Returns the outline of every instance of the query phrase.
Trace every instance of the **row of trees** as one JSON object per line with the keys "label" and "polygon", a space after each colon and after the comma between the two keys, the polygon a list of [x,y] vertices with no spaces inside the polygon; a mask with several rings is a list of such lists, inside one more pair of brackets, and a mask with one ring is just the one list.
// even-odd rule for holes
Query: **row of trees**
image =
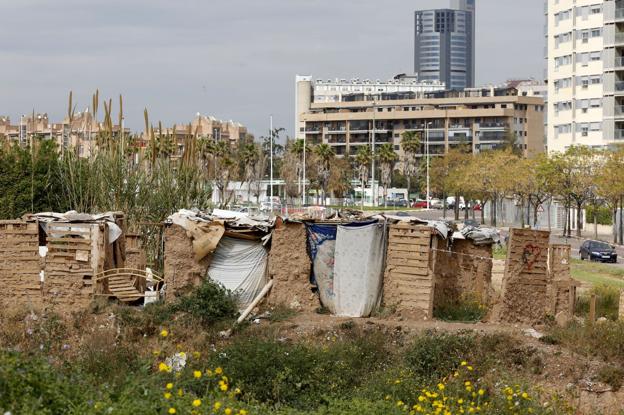
{"label": "row of trees", "polygon": [[[467,149],[459,148],[453,149],[444,157],[434,159],[431,164],[432,185],[435,191],[443,196],[450,195],[455,196],[457,201],[461,195],[468,201],[481,201],[482,205],[489,202],[492,207],[491,224],[496,225],[497,210],[504,198],[513,198],[525,213],[521,216],[522,224],[537,225],[538,212],[545,209],[546,202],[556,200],[564,205],[566,214],[564,230],[564,234],[570,236],[573,222],[576,222],[576,232],[579,237],[584,226],[582,213],[585,208],[597,209],[603,207],[610,207],[615,224],[618,208],[623,208],[624,198],[624,146],[608,151],[599,151],[583,146],[574,146],[561,153],[549,156],[543,153],[531,158],[522,158],[508,150],[483,152],[473,156]],[[571,215],[572,207],[576,213],[576,218]],[[460,213],[456,210],[455,215],[457,220]],[[620,242],[622,237],[620,229]]]}

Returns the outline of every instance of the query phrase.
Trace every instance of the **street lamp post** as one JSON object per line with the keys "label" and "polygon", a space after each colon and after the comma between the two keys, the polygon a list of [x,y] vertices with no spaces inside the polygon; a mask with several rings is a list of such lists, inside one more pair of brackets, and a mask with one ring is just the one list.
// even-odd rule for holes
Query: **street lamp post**
{"label": "street lamp post", "polygon": [[429,126],[432,124],[428,121],[425,126],[425,132],[426,164],[426,192],[427,210],[431,209],[430,208],[430,169],[429,165],[430,163],[429,140]]}
{"label": "street lamp post", "polygon": [[371,168],[372,176],[371,186],[372,198],[372,207],[376,206],[375,180],[375,150],[376,128],[376,104],[373,98],[372,107],[373,113],[372,136],[372,170]]}
{"label": "street lamp post", "polygon": [[271,114],[270,119],[270,136],[269,134],[270,142],[270,207],[272,213],[273,211],[273,118]]}

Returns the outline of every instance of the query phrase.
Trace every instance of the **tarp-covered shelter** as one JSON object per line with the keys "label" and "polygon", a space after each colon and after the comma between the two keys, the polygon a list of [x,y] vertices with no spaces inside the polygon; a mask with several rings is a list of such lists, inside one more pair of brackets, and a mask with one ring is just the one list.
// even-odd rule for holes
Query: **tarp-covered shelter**
{"label": "tarp-covered shelter", "polygon": [[369,221],[338,224],[330,223],[307,223],[309,251],[312,262],[313,280],[318,288],[321,302],[333,315],[353,317],[368,317],[380,302],[381,296],[386,238],[386,221],[371,220]]}

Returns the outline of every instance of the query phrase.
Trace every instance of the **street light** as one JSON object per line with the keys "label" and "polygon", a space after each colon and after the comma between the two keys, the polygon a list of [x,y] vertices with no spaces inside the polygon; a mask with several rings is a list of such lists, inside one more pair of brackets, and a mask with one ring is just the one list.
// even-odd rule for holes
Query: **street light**
{"label": "street light", "polygon": [[376,206],[375,182],[375,151],[376,117],[376,103],[373,97],[372,107],[373,113],[372,137],[372,170],[371,168],[372,176],[371,186],[372,198],[372,207]]}
{"label": "street light", "polygon": [[429,126],[432,125],[432,122],[426,122],[425,127],[425,137],[426,159],[426,192],[427,210],[431,209],[430,208],[430,173],[429,164],[430,159],[429,146]]}

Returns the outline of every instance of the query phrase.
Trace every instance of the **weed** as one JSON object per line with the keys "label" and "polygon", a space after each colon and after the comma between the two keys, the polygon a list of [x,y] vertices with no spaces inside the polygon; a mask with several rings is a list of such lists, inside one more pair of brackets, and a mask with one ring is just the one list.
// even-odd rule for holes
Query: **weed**
{"label": "weed", "polygon": [[269,322],[273,323],[286,321],[292,318],[298,314],[298,311],[291,308],[285,305],[277,305],[270,310]]}
{"label": "weed", "polygon": [[624,378],[624,370],[620,367],[613,366],[609,365],[604,365],[599,371],[597,377],[598,380],[609,385],[616,391],[620,389],[622,385]]}
{"label": "weed", "polygon": [[611,320],[618,320],[619,308],[620,290],[617,288],[605,285],[599,285],[593,287],[589,293],[578,298],[575,307],[575,314],[587,317],[589,313],[591,295],[596,295],[596,313],[597,317],[605,317]]}
{"label": "weed", "polygon": [[487,307],[478,300],[475,295],[466,295],[458,301],[447,301],[440,304],[434,309],[434,317],[446,321],[473,322],[478,322],[484,319],[488,311]]}

